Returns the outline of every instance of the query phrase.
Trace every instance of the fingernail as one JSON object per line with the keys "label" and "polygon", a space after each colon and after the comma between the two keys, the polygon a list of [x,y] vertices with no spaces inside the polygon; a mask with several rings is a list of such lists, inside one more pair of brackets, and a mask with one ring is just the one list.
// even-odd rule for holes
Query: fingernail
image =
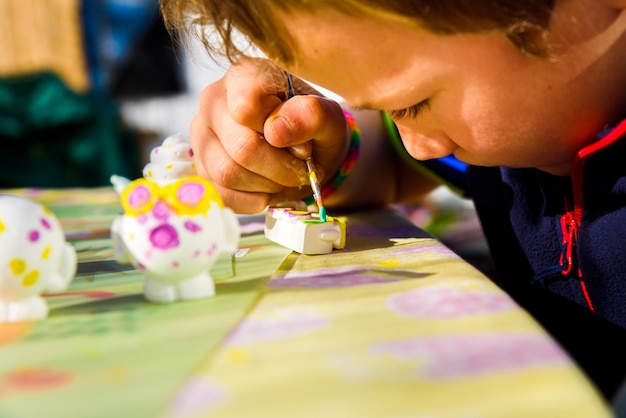
{"label": "fingernail", "polygon": [[307,142],[307,143],[295,145],[290,147],[289,148],[290,153],[297,158],[303,160],[307,158],[311,155],[311,146],[310,142]]}
{"label": "fingernail", "polygon": [[295,137],[293,129],[288,119],[280,115],[272,116],[269,121],[271,130],[277,138],[285,138],[289,141],[293,140]]}

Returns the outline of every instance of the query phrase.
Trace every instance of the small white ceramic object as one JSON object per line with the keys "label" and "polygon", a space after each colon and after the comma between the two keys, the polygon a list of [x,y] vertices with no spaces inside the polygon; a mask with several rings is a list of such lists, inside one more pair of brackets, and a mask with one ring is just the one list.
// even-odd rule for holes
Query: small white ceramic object
{"label": "small white ceramic object", "polygon": [[66,240],[61,226],[55,215],[42,205],[25,198],[8,194],[0,194],[0,323],[6,323],[38,320],[46,318],[48,314],[48,305],[41,295],[47,292],[56,292],[66,290],[74,276],[77,268],[77,259],[75,250]]}
{"label": "small white ceramic object", "polygon": [[267,238],[292,250],[306,255],[327,254],[336,249],[343,249],[345,245],[346,227],[342,219],[328,216],[326,222],[322,222],[317,214],[285,207],[270,207],[266,214],[264,231]]}
{"label": "small white ceramic object", "polygon": [[112,223],[112,237],[118,262],[129,262],[145,274],[144,294],[147,300],[159,303],[169,303],[175,301],[210,297],[215,294],[214,283],[209,272],[221,253],[233,253],[237,248],[240,236],[240,226],[236,216],[223,202],[212,183],[198,176],[187,176],[163,185],[147,179],[137,179],[122,189],[121,198],[124,214]]}
{"label": "small white ceramic object", "polygon": [[164,185],[181,178],[197,174],[193,157],[193,152],[189,140],[181,134],[175,134],[167,137],[162,141],[161,145],[152,149],[150,155],[150,162],[143,168],[143,177],[160,185]]}

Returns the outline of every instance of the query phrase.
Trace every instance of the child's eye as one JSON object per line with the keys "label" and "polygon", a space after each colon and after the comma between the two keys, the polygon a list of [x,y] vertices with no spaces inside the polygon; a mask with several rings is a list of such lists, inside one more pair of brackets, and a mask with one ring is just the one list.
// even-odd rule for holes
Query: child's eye
{"label": "child's eye", "polygon": [[397,110],[393,110],[387,112],[393,119],[401,119],[406,117],[413,118],[417,117],[421,112],[429,106],[428,99],[421,102],[408,108]]}

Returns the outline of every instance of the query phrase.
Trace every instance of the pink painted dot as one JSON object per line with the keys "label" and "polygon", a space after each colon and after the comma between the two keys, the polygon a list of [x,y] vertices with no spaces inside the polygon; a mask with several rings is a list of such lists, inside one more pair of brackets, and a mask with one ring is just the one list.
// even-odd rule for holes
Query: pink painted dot
{"label": "pink painted dot", "polygon": [[38,241],[38,240],[40,237],[40,235],[38,231],[34,230],[29,233],[29,238],[28,236],[29,241],[34,242]]}
{"label": "pink painted dot", "polygon": [[150,191],[147,187],[143,186],[137,186],[131,193],[128,199],[130,206],[136,209],[144,205],[149,201],[151,196]]}
{"label": "pink painted dot", "polygon": [[189,157],[193,157],[194,155],[193,149],[190,148],[189,151]]}
{"label": "pink painted dot", "polygon": [[184,223],[184,227],[191,232],[194,233],[200,232],[202,230],[201,226],[194,222],[190,220],[188,220]]}
{"label": "pink painted dot", "polygon": [[142,214],[137,217],[137,221],[141,224],[145,224],[148,220],[148,216],[144,214]]}
{"label": "pink painted dot", "polygon": [[157,219],[161,221],[164,221],[168,219],[170,215],[170,211],[169,207],[166,203],[162,201],[158,201],[155,205],[152,211],[152,215]]}
{"label": "pink painted dot", "polygon": [[150,241],[154,247],[159,249],[164,250],[177,247],[180,244],[177,232],[175,228],[168,224],[163,224],[151,230],[150,237]]}
{"label": "pink painted dot", "polygon": [[44,228],[48,230],[52,229],[51,228],[51,226],[47,219],[43,218],[41,218],[41,223]]}
{"label": "pink painted dot", "polygon": [[173,260],[171,264],[173,268],[178,268],[179,266],[179,262],[175,260],[174,262]]}
{"label": "pink painted dot", "polygon": [[192,254],[192,258],[196,258],[200,255],[200,251],[198,250],[197,250]]}
{"label": "pink painted dot", "polygon": [[200,202],[204,195],[205,189],[203,185],[199,183],[195,182],[187,182],[180,187],[177,192],[177,196],[179,201],[184,204],[190,207],[194,207]]}

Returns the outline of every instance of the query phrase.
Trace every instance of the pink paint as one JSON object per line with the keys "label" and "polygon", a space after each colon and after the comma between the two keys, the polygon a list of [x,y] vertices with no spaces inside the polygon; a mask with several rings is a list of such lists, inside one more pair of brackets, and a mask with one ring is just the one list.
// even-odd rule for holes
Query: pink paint
{"label": "pink paint", "polygon": [[205,189],[203,185],[199,183],[193,182],[188,182],[181,185],[177,191],[177,196],[179,201],[187,206],[191,207],[195,207],[202,199],[205,193]]}
{"label": "pink paint", "polygon": [[152,245],[156,248],[162,250],[166,250],[177,247],[181,244],[180,243],[176,229],[172,226],[168,224],[163,224],[154,228],[150,233],[149,239]]}
{"label": "pink paint", "polygon": [[129,197],[128,202],[132,208],[136,209],[140,208],[150,201],[151,195],[150,191],[147,187],[143,186],[137,186],[131,193]]}
{"label": "pink paint", "polygon": [[208,249],[206,253],[209,256],[213,255],[217,250],[217,246],[214,242]]}
{"label": "pink paint", "polygon": [[294,223],[296,222],[313,221],[319,222],[319,218],[313,217],[310,212],[298,211],[292,208],[271,208],[270,210],[275,218],[280,219],[287,220]]}
{"label": "pink paint", "polygon": [[345,268],[327,269],[319,269],[308,272],[300,272],[293,274],[275,276],[268,282],[267,286],[271,288],[335,288],[373,284],[389,283],[398,281],[398,278],[386,278],[380,275],[374,274],[359,267],[343,267]]}
{"label": "pink paint", "polygon": [[189,153],[189,157],[193,157],[194,155],[194,153],[192,149],[190,148],[188,152]]}
{"label": "pink paint", "polygon": [[47,230],[50,230],[51,228],[51,226],[47,219],[43,218],[41,218],[41,223],[43,227]]}
{"label": "pink paint", "polygon": [[396,249],[390,251],[390,254],[398,255],[399,254],[409,254],[416,255],[425,254],[438,256],[442,258],[450,258],[459,259],[460,257],[455,253],[453,251],[442,245],[430,245],[426,246],[420,245],[413,245],[411,246],[403,247]]}
{"label": "pink paint", "polygon": [[190,220],[186,220],[184,224],[185,229],[186,229],[191,232],[194,233],[200,232],[202,230],[201,226],[194,222]]}
{"label": "pink paint", "polygon": [[40,236],[39,232],[35,230],[34,230],[29,233],[29,237],[28,238],[30,242],[35,242],[39,240]]}
{"label": "pink paint", "polygon": [[192,414],[209,409],[223,403],[226,398],[226,393],[225,389],[213,382],[198,378],[192,378],[186,382],[171,404],[170,408],[175,415],[180,416]]}
{"label": "pink paint", "polygon": [[169,218],[170,214],[170,209],[168,205],[163,201],[159,200],[154,206],[152,212],[153,217],[158,220],[161,221],[165,221]]}
{"label": "pink paint", "polygon": [[498,313],[513,310],[517,306],[507,295],[476,291],[467,291],[459,289],[430,286],[394,295],[387,299],[387,306],[393,312],[401,316],[417,318],[423,318],[446,319]]}
{"label": "pink paint", "polygon": [[507,372],[565,364],[569,359],[560,347],[546,336],[537,334],[499,333],[489,334],[470,334],[427,338],[423,337],[411,339],[385,342],[373,345],[369,353],[374,356],[383,356],[390,355],[402,361],[415,362],[415,377],[424,377],[437,380],[461,379]]}
{"label": "pink paint", "polygon": [[326,326],[330,323],[330,319],[319,315],[308,313],[296,313],[291,316],[276,318],[260,318],[244,320],[226,339],[226,344],[231,346],[238,345],[247,345],[290,338],[309,333]]}

